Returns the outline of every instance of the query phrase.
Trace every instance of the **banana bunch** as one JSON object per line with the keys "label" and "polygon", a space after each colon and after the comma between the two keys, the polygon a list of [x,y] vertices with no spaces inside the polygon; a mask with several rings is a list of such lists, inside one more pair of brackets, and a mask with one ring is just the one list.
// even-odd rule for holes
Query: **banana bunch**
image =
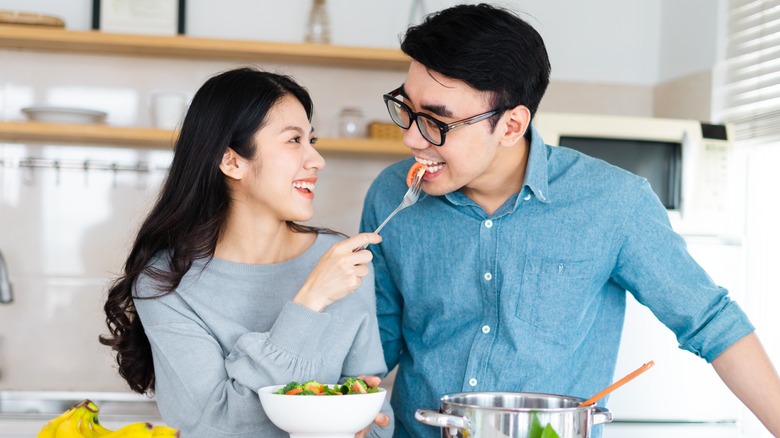
{"label": "banana bunch", "polygon": [[153,426],[149,423],[144,422],[132,423],[114,431],[108,429],[101,425],[98,419],[99,407],[90,400],[85,400],[78,403],[62,414],[46,423],[36,436],[40,438],[113,438],[178,438],[180,433],[177,429],[166,426]]}

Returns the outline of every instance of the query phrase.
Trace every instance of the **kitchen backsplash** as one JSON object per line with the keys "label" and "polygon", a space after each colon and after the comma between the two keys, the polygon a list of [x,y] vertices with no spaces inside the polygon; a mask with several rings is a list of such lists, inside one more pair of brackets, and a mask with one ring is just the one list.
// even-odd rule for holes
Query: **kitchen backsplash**
{"label": "kitchen backsplash", "polygon": [[[109,349],[98,343],[97,336],[106,332],[102,308],[108,283],[120,271],[135,232],[155,199],[171,156],[171,152],[110,148],[0,144],[0,250],[4,254],[14,291],[14,302],[0,306],[1,366],[0,389],[122,390],[127,388],[117,375]],[[401,157],[351,157],[326,155],[327,165],[317,186],[313,224],[330,227],[351,234],[357,233],[363,197],[370,183],[380,170]],[[110,170],[112,165],[118,169],[137,165],[150,170]],[[31,157],[39,167],[29,167]]]}

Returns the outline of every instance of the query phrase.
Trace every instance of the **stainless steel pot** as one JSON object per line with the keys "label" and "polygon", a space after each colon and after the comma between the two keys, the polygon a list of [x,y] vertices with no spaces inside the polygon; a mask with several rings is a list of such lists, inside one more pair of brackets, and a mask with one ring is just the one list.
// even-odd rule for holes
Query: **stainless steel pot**
{"label": "stainless steel pot", "polygon": [[440,398],[440,411],[421,409],[416,411],[415,419],[428,425],[442,428],[442,437],[497,438],[537,438],[541,429],[550,426],[560,438],[590,438],[592,425],[612,422],[612,413],[607,409],[595,406],[577,407],[584,399],[559,395],[532,393],[495,392],[472,392],[446,395]]}

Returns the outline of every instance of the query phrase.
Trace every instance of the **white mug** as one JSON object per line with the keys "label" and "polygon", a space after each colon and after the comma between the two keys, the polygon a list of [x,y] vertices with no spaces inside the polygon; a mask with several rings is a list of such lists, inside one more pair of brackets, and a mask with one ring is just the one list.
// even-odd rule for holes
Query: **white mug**
{"label": "white mug", "polygon": [[187,98],[184,93],[171,91],[160,91],[151,94],[151,113],[153,124],[156,128],[163,129],[172,130],[177,128],[181,122],[187,106]]}

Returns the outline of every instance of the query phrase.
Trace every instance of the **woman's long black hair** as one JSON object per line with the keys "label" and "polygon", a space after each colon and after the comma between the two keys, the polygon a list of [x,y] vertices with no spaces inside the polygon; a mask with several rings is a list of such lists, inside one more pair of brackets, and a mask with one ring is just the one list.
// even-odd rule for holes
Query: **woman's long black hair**
{"label": "woman's long black hair", "polygon": [[[208,79],[195,95],[183,122],[168,175],[157,201],[140,228],[124,267],[124,272],[110,286],[104,307],[109,334],[100,336],[99,341],[115,350],[119,374],[126,380],[132,390],[141,393],[153,393],[155,381],[151,348],[133,302],[133,288],[140,275],[146,273],[162,286],[161,295],[173,292],[195,259],[207,259],[213,256],[218,238],[225,227],[230,198],[228,186],[219,166],[228,146],[243,158],[251,159],[255,153],[254,135],[264,124],[269,111],[283,96],[293,96],[302,104],[310,121],[313,113],[313,104],[308,92],[289,77],[248,68],[240,68],[222,73]],[[171,253],[169,270],[156,270],[149,267],[150,260],[161,250]],[[288,221],[288,226],[295,232],[315,232],[320,230]]]}

